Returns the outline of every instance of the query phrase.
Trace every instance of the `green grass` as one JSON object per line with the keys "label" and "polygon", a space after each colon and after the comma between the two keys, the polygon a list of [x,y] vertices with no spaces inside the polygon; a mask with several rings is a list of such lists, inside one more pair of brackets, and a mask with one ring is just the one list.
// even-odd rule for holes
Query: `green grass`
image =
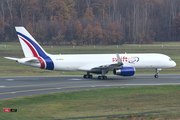
{"label": "green grass", "polygon": [[[178,42],[163,42],[161,43],[157,42],[159,43],[149,44],[145,44],[141,45],[137,44],[132,44],[118,45],[118,48],[117,45],[105,46],[95,46],[75,46],[73,49],[73,46],[43,46],[43,47],[48,53],[55,54],[104,54],[109,53],[113,54],[120,53],[160,53],[165,54],[171,57],[177,64],[178,65],[174,68],[168,69],[164,69],[159,73],[162,74],[179,74],[180,68],[180,53],[179,55],[180,47],[180,43]],[[82,75],[86,72],[77,72],[79,71],[71,72],[65,72],[65,73],[61,71],[51,71],[43,70],[26,66],[22,65],[10,60],[4,59],[4,57],[15,57],[20,58],[24,57],[22,49],[19,42],[12,42],[10,43],[1,43],[0,46],[0,72],[0,76],[27,76],[48,75]],[[138,70],[137,69],[136,74],[154,74],[156,70]],[[112,72],[108,73],[112,75]]]}
{"label": "green grass", "polygon": [[[149,86],[117,88],[113,88],[92,90],[79,91],[59,93],[38,95],[34,96],[24,97],[5,100],[0,100],[0,108],[17,108],[19,112],[15,113],[3,113],[1,110],[0,114],[1,120],[13,119],[16,120],[37,120],[43,119],[43,120],[68,118],[81,117],[91,116],[108,115],[127,114],[147,112],[160,111],[163,113],[155,114],[142,115],[136,118],[154,118],[152,117],[164,119],[176,118],[180,118],[180,86],[178,85],[170,86],[166,86]],[[127,120],[128,116],[124,116]],[[104,117],[105,120],[109,118]]]}

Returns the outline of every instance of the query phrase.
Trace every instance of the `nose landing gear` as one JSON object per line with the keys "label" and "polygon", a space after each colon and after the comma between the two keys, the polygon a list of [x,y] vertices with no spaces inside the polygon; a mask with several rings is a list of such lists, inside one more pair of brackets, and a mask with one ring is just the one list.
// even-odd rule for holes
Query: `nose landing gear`
{"label": "nose landing gear", "polygon": [[157,78],[160,76],[157,74],[155,74],[154,77]]}
{"label": "nose landing gear", "polygon": [[156,74],[153,76],[156,78],[160,77],[159,76],[159,71],[162,69],[156,69]]}

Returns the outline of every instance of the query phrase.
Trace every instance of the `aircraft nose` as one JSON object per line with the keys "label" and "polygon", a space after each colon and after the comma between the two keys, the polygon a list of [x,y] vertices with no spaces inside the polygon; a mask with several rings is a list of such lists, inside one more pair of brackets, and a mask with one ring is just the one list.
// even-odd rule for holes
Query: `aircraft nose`
{"label": "aircraft nose", "polygon": [[176,65],[176,62],[173,61],[172,66],[173,67],[177,66]]}

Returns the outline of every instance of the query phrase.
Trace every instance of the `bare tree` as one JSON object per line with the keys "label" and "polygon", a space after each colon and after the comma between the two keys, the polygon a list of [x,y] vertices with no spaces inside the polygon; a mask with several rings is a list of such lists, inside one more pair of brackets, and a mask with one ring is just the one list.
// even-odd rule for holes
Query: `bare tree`
{"label": "bare tree", "polygon": [[89,9],[91,2],[91,0],[86,0],[87,6]]}
{"label": "bare tree", "polygon": [[3,18],[5,18],[4,5],[4,0],[1,0],[1,4],[0,2],[1,6],[2,14]]}
{"label": "bare tree", "polygon": [[6,0],[10,14],[11,20],[11,31],[12,29],[11,33],[13,37],[13,29],[14,31],[13,26],[13,20],[12,7],[12,1],[9,2],[9,0]]}

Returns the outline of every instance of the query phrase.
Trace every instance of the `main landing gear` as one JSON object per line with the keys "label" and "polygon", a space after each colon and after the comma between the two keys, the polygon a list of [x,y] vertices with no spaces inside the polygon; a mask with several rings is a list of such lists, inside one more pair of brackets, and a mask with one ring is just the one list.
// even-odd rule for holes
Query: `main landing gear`
{"label": "main landing gear", "polygon": [[93,78],[93,75],[90,75],[90,73],[88,71],[87,74],[84,75],[83,78]]}
{"label": "main landing gear", "polygon": [[159,76],[159,71],[162,69],[156,69],[156,74],[153,76],[156,78],[160,77]]}
{"label": "main landing gear", "polygon": [[107,79],[107,75],[106,77],[105,74],[107,71],[108,70],[102,69],[102,76],[98,76],[98,79],[103,80]]}
{"label": "main landing gear", "polygon": [[98,76],[98,79],[103,80],[103,79],[107,79],[107,76]]}
{"label": "main landing gear", "polygon": [[[102,69],[102,76],[98,76],[98,79],[102,80],[107,79],[107,76],[104,75],[108,72],[106,71],[108,70]],[[90,78],[90,79],[94,77],[91,75],[90,76],[90,72],[86,72],[88,73],[86,74],[82,77],[87,79]]]}

